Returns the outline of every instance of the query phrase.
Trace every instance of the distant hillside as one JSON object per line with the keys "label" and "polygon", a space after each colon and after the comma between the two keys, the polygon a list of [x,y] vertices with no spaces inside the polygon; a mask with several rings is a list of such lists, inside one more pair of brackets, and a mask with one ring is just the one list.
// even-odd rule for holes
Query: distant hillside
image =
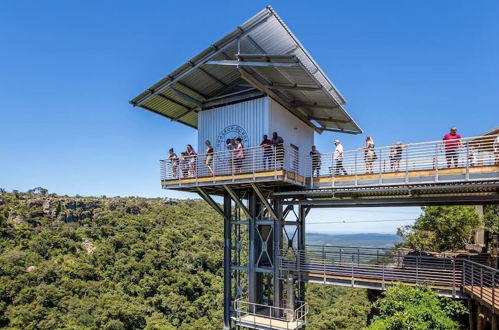
{"label": "distant hillside", "polygon": [[390,234],[369,233],[355,234],[331,234],[309,233],[306,236],[306,245],[323,245],[346,246],[372,247],[387,248],[392,247],[396,243],[402,242],[402,238],[396,235]]}

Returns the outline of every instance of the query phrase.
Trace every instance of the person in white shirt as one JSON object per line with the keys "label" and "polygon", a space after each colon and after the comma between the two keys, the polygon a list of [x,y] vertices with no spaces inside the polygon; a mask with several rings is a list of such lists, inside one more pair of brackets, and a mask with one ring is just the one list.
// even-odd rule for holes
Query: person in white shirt
{"label": "person in white shirt", "polygon": [[340,175],[340,171],[341,172],[345,175],[347,175],[348,174],[344,168],[342,162],[343,164],[343,147],[340,142],[339,140],[335,140],[334,143],[336,147],[333,155],[333,159],[336,163],[335,170],[335,175]]}
{"label": "person in white shirt", "polygon": [[495,164],[498,165],[499,165],[499,136],[497,136],[493,143],[493,147],[495,156]]}

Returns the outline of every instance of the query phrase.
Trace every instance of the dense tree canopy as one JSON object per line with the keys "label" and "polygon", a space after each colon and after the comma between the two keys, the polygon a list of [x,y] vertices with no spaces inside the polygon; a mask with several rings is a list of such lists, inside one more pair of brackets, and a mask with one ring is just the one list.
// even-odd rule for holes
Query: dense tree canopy
{"label": "dense tree canopy", "polygon": [[435,251],[453,251],[465,248],[465,245],[471,241],[473,231],[482,224],[481,220],[475,210],[474,206],[430,206],[428,207],[423,207],[423,214],[416,220],[415,224],[403,227],[398,229],[398,234],[404,238],[402,246],[416,250]]}
{"label": "dense tree canopy", "polygon": [[[125,198],[75,198],[51,195],[43,189],[36,188],[28,194],[17,192],[0,194],[0,328],[21,329],[218,329],[222,328],[223,268],[223,220],[204,202],[191,200],[179,201],[166,201],[161,199]],[[306,295],[310,308],[309,329],[359,329],[366,326],[370,305],[365,290],[315,285],[309,285]]]}
{"label": "dense tree canopy", "polygon": [[404,285],[397,285],[387,289],[383,298],[377,301],[374,305],[379,311],[379,315],[374,317],[373,321],[369,327],[372,330],[400,330],[404,329],[423,330],[431,329],[434,330],[446,330],[459,329],[459,324],[456,319],[466,313],[466,309],[461,302],[447,298],[441,298],[434,292],[429,289],[423,288],[415,288]]}

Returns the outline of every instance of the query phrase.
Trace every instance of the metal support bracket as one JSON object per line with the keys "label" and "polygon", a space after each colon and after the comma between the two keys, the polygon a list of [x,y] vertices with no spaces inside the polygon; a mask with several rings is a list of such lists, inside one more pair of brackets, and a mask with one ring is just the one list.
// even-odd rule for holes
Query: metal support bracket
{"label": "metal support bracket", "polygon": [[227,185],[223,185],[224,188],[238,206],[241,208],[248,218],[252,217],[249,211],[246,206],[242,203],[240,199],[235,192],[231,187]]}
{"label": "metal support bracket", "polygon": [[215,202],[203,188],[199,187],[197,187],[198,193],[211,207],[223,217],[225,217],[225,215],[223,211],[219,205]]}
{"label": "metal support bracket", "polygon": [[266,209],[267,209],[269,213],[274,219],[278,219],[278,217],[275,211],[269,203],[258,186],[254,183],[250,183],[250,184],[261,201],[264,205]]}

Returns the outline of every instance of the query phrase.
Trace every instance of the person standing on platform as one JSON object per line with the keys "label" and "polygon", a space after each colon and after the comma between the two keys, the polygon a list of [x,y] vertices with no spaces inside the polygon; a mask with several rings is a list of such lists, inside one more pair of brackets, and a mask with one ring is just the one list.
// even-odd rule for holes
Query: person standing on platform
{"label": "person standing on platform", "polygon": [[205,164],[208,169],[210,173],[210,175],[214,176],[214,172],[212,167],[213,161],[213,157],[214,149],[210,141],[206,139],[205,143],[206,147],[205,154]]}
{"label": "person standing on platform", "polygon": [[335,175],[340,175],[340,171],[341,172],[345,175],[347,175],[348,174],[346,170],[344,169],[343,164],[344,149],[339,140],[335,140],[334,142],[335,146],[335,150],[333,155],[333,159],[335,162]]}
{"label": "person standing on platform", "polygon": [[188,144],[186,148],[187,160],[188,158],[190,176],[194,177],[196,174],[196,168],[197,158],[197,154],[192,146],[193,145]]}
{"label": "person standing on platform", "polygon": [[235,140],[230,138],[226,140],[227,156],[228,154],[227,160],[229,164],[230,170],[228,173],[234,173],[235,169],[234,168],[234,151],[236,147]]}
{"label": "person standing on platform", "polygon": [[452,127],[449,133],[445,134],[443,138],[446,158],[447,164],[447,168],[451,168],[452,164],[453,164],[455,168],[458,167],[459,150],[461,146],[461,136],[457,132],[457,127]]}
{"label": "person standing on platform", "polygon": [[273,134],[271,142],[275,149],[275,167],[279,169],[282,169],[284,165],[284,141],[282,137],[278,136],[277,132],[273,132]]}
{"label": "person standing on platform", "polygon": [[374,147],[375,147],[373,139],[369,136],[367,136],[365,141],[364,152],[364,157],[366,170],[366,174],[370,174],[374,173],[373,170],[373,163],[375,159],[375,152]]}
{"label": "person standing on platform", "polygon": [[312,177],[317,176],[315,177],[319,177],[321,165],[321,156],[320,152],[316,149],[316,146],[312,146],[312,148],[310,152],[310,155],[312,163]]}
{"label": "person standing on platform", "polygon": [[244,147],[242,143],[242,139],[238,137],[235,141],[236,141],[236,146],[234,160],[235,173],[241,174],[240,173],[242,172],[243,162],[243,161],[245,157],[244,151]]}
{"label": "person standing on platform", "polygon": [[173,148],[170,148],[169,150],[169,154],[168,159],[170,162],[172,173],[172,178],[177,178],[178,172],[178,167],[179,159]]}
{"label": "person standing on platform", "polygon": [[271,168],[272,158],[272,142],[268,137],[267,135],[263,135],[263,139],[260,145],[263,149],[263,170],[267,170]]}
{"label": "person standing on platform", "polygon": [[396,172],[398,172],[400,167],[400,162],[402,158],[403,146],[401,142],[399,140],[396,144],[395,149],[395,154],[393,160],[393,166],[392,170]]}

